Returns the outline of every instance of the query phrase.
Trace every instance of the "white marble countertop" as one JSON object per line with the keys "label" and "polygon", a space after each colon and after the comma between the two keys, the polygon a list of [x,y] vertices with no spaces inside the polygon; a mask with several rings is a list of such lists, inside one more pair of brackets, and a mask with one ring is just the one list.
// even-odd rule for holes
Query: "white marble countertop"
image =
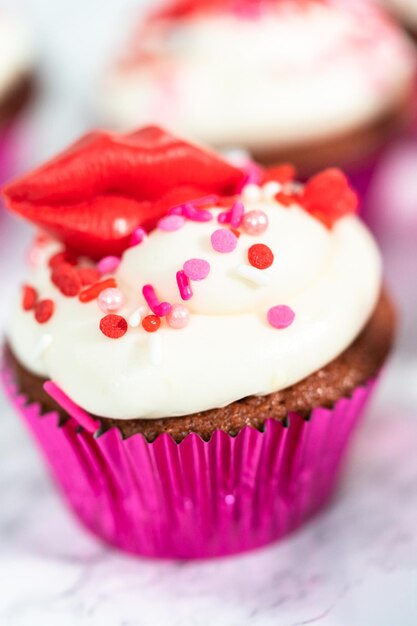
{"label": "white marble countertop", "polygon": [[[399,262],[394,254],[392,282],[401,302],[404,314],[398,349],[369,415],[358,434],[339,489],[330,507],[303,529],[278,545],[244,556],[208,562],[184,564],[157,562],[136,559],[111,551],[84,532],[63,505],[28,434],[0,394],[0,626],[298,626],[317,623],[326,626],[415,626],[417,622],[417,358],[416,283],[409,257],[404,272],[404,253]],[[54,151],[89,125],[83,100],[104,49],[112,38],[116,14],[136,4],[138,0],[59,0],[2,0],[2,4],[22,9],[35,26],[41,48],[40,61],[49,90],[31,121],[33,142],[39,147],[29,160],[38,161]],[[0,224],[0,327],[9,297],[23,269],[19,263],[29,232],[2,216]],[[96,37],[95,48],[90,33],[94,22]],[[397,281],[399,274],[410,282]]]}

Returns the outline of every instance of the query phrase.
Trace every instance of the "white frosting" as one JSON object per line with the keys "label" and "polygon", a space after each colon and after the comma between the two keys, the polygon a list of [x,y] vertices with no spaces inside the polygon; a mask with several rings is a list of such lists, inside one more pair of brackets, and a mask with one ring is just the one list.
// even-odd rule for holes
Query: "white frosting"
{"label": "white frosting", "polygon": [[408,24],[413,27],[417,27],[417,4],[416,0],[381,0],[382,4],[384,4],[388,9],[392,10],[403,20]]}
{"label": "white frosting", "polygon": [[278,3],[275,11],[253,20],[226,14],[200,16],[170,25],[149,27],[137,35],[137,51],[150,53],[154,61],[119,66],[106,78],[100,104],[110,122],[125,129],[143,123],[155,122],[217,146],[242,145],[247,148],[286,146],[348,131],[369,123],[404,98],[410,87],[415,65],[412,47],[402,32],[375,8],[354,0],[345,3],[313,4],[308,8],[289,2]]}
{"label": "white frosting", "polygon": [[29,42],[28,34],[20,22],[7,15],[0,11],[0,97],[8,91],[31,67],[33,55],[32,48]]}
{"label": "white frosting", "polygon": [[[357,336],[374,310],[381,287],[381,266],[379,253],[369,232],[355,216],[344,217],[330,231],[296,205],[286,208],[271,199],[244,200],[245,210],[262,209],[269,216],[269,228],[260,236],[241,235],[234,252],[222,254],[211,248],[210,235],[219,226],[216,217],[209,223],[187,222],[182,229],[169,233],[157,229],[141,244],[126,251],[116,275],[118,283],[128,299],[120,314],[136,322],[121,339],[109,339],[98,330],[102,314],[96,301],[82,305],[77,298],[66,298],[52,285],[46,260],[40,263],[30,280],[43,298],[50,297],[56,302],[56,312],[48,323],[40,325],[16,303],[8,333],[12,348],[20,361],[33,372],[53,380],[81,407],[97,415],[122,419],[142,417],[153,418],[187,414],[224,405],[252,394],[267,394],[294,384],[337,357]],[[136,325],[144,302],[141,291],[143,284],[153,283],[159,297],[172,303],[181,303],[176,283],[176,273],[190,257],[208,260],[212,269],[206,279],[192,284],[194,295],[187,305],[191,314],[189,326],[175,331],[164,322],[154,336]],[[256,284],[239,271],[247,263],[247,250],[254,243],[266,243],[276,255],[273,265],[263,272],[267,284]],[[278,330],[267,323],[267,312],[273,305],[288,304],[295,313],[295,321],[287,329]],[[45,258],[54,252],[53,246],[46,249]],[[213,216],[218,216],[219,209],[212,209]]]}

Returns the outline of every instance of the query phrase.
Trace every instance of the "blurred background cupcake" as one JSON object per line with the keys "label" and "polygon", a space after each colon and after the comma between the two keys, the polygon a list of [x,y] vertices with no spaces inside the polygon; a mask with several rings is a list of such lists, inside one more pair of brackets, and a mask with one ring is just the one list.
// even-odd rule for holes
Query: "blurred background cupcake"
{"label": "blurred background cupcake", "polygon": [[382,3],[398,17],[415,39],[417,39],[417,4],[416,0],[381,0]]}
{"label": "blurred background cupcake", "polygon": [[356,176],[355,184],[365,187],[377,157],[387,142],[407,124],[410,112],[410,102],[416,65],[414,48],[400,29],[380,9],[365,1],[287,0],[278,1],[236,0],[179,0],[163,4],[138,25],[132,37],[119,53],[117,61],[106,75],[100,95],[101,116],[111,125],[123,129],[143,123],[156,122],[219,148],[242,147],[263,164],[284,161],[295,162],[301,177],[328,165],[342,166]]}
{"label": "blurred background cupcake", "polygon": [[19,140],[18,122],[34,94],[33,52],[29,34],[23,24],[13,15],[0,9],[0,183],[2,183],[15,172],[22,147]]}

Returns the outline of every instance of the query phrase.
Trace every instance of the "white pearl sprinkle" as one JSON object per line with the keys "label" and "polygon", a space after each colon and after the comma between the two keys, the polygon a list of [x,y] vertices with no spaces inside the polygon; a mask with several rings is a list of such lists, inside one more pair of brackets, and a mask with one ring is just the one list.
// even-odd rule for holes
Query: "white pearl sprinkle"
{"label": "white pearl sprinkle", "polygon": [[162,364],[162,338],[159,332],[154,333],[150,333],[148,339],[149,345],[148,343],[149,349],[149,359],[152,366],[158,367]]}
{"label": "white pearl sprinkle", "polygon": [[34,349],[32,355],[33,360],[36,360],[42,357],[47,348],[51,345],[53,339],[51,334],[44,334],[40,339]]}
{"label": "white pearl sprinkle", "polygon": [[282,189],[282,185],[276,181],[271,181],[262,186],[262,194],[264,199],[267,200],[273,199],[277,193],[279,193]]}
{"label": "white pearl sprinkle", "polygon": [[260,200],[262,195],[261,188],[257,185],[253,183],[250,183],[244,187],[242,191],[242,196],[244,200],[249,201],[256,201]]}
{"label": "white pearl sprinkle", "polygon": [[146,308],[142,306],[137,309],[129,316],[128,321],[129,326],[133,328],[137,328],[141,324],[142,318],[145,314],[146,312]]}
{"label": "white pearl sprinkle", "polygon": [[240,277],[245,279],[259,286],[264,286],[270,283],[270,276],[264,270],[260,270],[254,267],[247,265],[241,265],[236,268],[236,272]]}

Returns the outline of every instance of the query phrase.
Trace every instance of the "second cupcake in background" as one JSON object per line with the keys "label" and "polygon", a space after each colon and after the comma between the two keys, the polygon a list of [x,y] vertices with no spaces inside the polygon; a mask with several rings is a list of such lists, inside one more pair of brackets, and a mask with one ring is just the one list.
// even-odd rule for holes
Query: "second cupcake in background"
{"label": "second cupcake in background", "polygon": [[255,160],[264,164],[286,161],[294,163],[302,178],[326,166],[338,165],[357,177],[352,181],[363,188],[382,147],[407,123],[415,69],[414,48],[399,28],[376,7],[362,2],[341,3],[323,0],[292,1],[220,0],[189,1],[167,2],[142,23],[105,79],[100,104],[105,120],[114,126],[123,129],[139,123],[159,122],[174,130],[221,149],[240,147],[248,151]]}

